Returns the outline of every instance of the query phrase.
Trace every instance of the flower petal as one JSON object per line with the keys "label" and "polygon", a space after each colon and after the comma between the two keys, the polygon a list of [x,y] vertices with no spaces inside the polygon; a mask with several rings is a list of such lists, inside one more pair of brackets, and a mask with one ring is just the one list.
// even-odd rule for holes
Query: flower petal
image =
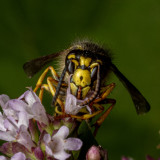
{"label": "flower petal", "polygon": [[26,157],[24,153],[20,152],[16,153],[11,159],[12,160],[26,160]]}
{"label": "flower petal", "polygon": [[54,153],[54,157],[59,160],[65,160],[70,157],[70,154],[67,153],[63,151],[56,153]]}
{"label": "flower petal", "polygon": [[42,122],[47,125],[48,124],[48,120],[45,109],[44,108],[42,104],[38,102],[35,102],[32,107],[32,112],[35,117],[33,118],[35,119],[41,123]]}
{"label": "flower petal", "polygon": [[48,154],[46,155],[53,156],[53,154],[52,149],[48,146],[46,144],[45,149],[46,152]]}
{"label": "flower petal", "polygon": [[80,139],[76,138],[67,138],[69,139],[65,140],[64,149],[67,150],[80,150],[80,148],[81,148],[83,143],[82,142]]}
{"label": "flower petal", "polygon": [[7,158],[3,156],[0,156],[0,160],[7,160]]}
{"label": "flower petal", "polygon": [[34,105],[32,104],[38,101],[39,103],[40,101],[37,95],[33,92],[31,88],[30,87],[28,91],[27,91],[17,99],[24,99],[30,107],[31,106]]}
{"label": "flower petal", "polygon": [[8,118],[4,120],[4,126],[7,130],[16,132],[17,128],[18,130],[17,123],[14,118],[9,116],[10,117],[6,117]]}
{"label": "flower petal", "polygon": [[19,112],[18,116],[19,120],[18,119],[18,124],[17,124],[19,128],[21,125],[25,125],[27,128],[29,124],[29,120],[26,112]]}
{"label": "flower petal", "polygon": [[4,118],[1,112],[0,113],[0,131],[6,131],[6,128],[4,126]]}
{"label": "flower petal", "polygon": [[3,143],[0,147],[0,152],[4,154],[5,155],[13,155],[12,147],[12,143],[10,142],[5,142],[7,143]]}
{"label": "flower petal", "polygon": [[34,149],[34,154],[37,159],[42,160],[44,159],[44,155],[41,149],[39,148],[41,147],[38,147]]}
{"label": "flower petal", "polygon": [[43,139],[45,143],[49,143],[51,141],[51,137],[50,134],[45,134],[43,138]]}
{"label": "flower petal", "polygon": [[13,99],[9,101],[8,104],[9,107],[16,111],[25,111],[27,107],[27,105],[24,101],[17,99]]}
{"label": "flower petal", "polygon": [[11,132],[10,131],[4,132],[0,131],[0,139],[6,141],[11,141],[15,140],[15,137],[13,137]]}
{"label": "flower petal", "polygon": [[68,127],[64,126],[62,126],[58,131],[52,138],[52,139],[57,136],[63,139],[64,139],[69,135],[69,131]]}
{"label": "flower petal", "polygon": [[1,95],[0,96],[0,105],[3,109],[4,108],[6,103],[8,103],[6,102],[10,100],[10,99],[7,95],[3,94]]}
{"label": "flower petal", "polygon": [[73,95],[67,92],[66,100],[65,107],[65,112],[68,114],[76,115],[79,111],[80,109],[84,107],[85,106],[81,106],[77,104],[77,98]]}
{"label": "flower petal", "polygon": [[19,135],[17,141],[18,142],[23,145],[28,149],[31,150],[32,147],[35,147],[35,144],[34,144],[28,131],[26,126],[22,125],[21,124],[19,131]]}

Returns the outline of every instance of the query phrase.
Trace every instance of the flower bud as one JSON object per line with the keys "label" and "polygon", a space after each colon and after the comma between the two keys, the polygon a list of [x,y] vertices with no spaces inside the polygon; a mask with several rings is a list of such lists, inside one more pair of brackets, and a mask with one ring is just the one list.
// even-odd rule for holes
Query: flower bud
{"label": "flower bud", "polygon": [[86,160],[100,160],[101,158],[100,151],[98,147],[94,146],[92,146],[88,151],[86,156]]}

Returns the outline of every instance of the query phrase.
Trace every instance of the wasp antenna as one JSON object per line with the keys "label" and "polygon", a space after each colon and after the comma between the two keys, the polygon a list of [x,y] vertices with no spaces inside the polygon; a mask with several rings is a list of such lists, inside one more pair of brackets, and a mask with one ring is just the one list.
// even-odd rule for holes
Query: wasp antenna
{"label": "wasp antenna", "polygon": [[98,65],[97,76],[97,81],[94,93],[93,94],[90,98],[81,103],[80,105],[83,105],[81,106],[88,104],[96,98],[99,92],[100,88],[100,65]]}
{"label": "wasp antenna", "polygon": [[148,112],[150,110],[150,106],[146,99],[144,97],[136,87],[122,74],[114,64],[111,64],[110,68],[115,74],[126,88],[130,94],[136,109],[137,113],[138,114],[142,114]]}
{"label": "wasp antenna", "polygon": [[52,101],[52,105],[53,107],[55,103],[60,90],[62,82],[64,78],[67,68],[65,65],[65,68],[64,68],[58,83],[56,90],[55,96],[54,96]]}

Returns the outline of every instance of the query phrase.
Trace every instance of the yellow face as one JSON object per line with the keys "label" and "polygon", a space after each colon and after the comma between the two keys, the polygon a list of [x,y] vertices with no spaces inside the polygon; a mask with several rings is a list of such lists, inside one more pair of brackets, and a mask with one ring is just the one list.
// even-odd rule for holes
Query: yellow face
{"label": "yellow face", "polygon": [[71,79],[70,85],[71,93],[79,99],[85,99],[85,98],[87,94],[91,89],[92,80],[91,76],[92,74],[93,68],[97,66],[99,61],[95,62],[92,63],[92,59],[88,57],[80,56],[79,61],[77,60],[76,59],[74,54],[72,54],[68,56],[68,59],[72,59],[71,60],[74,64],[74,71],[72,76]]}
{"label": "yellow face", "polygon": [[91,84],[91,80],[90,71],[81,69],[76,69],[73,75],[72,80],[75,84],[77,86],[81,86],[82,88],[87,86]]}

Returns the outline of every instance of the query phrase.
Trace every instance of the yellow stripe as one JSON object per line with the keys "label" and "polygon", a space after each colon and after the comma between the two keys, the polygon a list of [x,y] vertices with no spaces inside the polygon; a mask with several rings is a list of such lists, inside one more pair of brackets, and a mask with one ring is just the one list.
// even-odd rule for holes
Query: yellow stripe
{"label": "yellow stripe", "polygon": [[80,66],[85,65],[85,57],[81,56],[80,59]]}
{"label": "yellow stripe", "polygon": [[72,54],[68,56],[68,59],[74,58],[75,60],[75,56],[76,55]]}
{"label": "yellow stripe", "polygon": [[81,66],[84,65],[87,67],[90,65],[91,59],[92,58],[86,58],[82,56],[80,58],[80,64]]}

